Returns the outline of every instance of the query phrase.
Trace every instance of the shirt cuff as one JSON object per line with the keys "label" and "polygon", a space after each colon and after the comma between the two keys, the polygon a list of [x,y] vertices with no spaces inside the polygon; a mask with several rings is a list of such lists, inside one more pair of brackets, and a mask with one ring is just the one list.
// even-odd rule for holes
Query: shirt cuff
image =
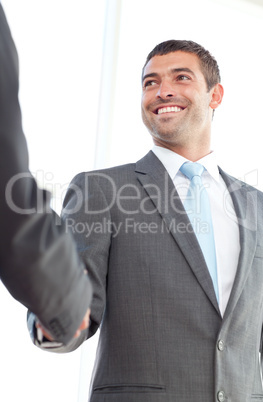
{"label": "shirt cuff", "polygon": [[35,345],[36,345],[44,349],[48,349],[57,348],[62,346],[64,345],[60,342],[52,341],[49,340],[45,337],[41,328],[36,328],[35,323],[34,324],[34,334],[35,332],[34,341]]}
{"label": "shirt cuff", "polygon": [[41,329],[36,327],[35,322],[36,324],[37,317],[32,312],[28,312],[27,323],[28,328],[32,341],[34,344],[42,349],[52,350],[62,346],[64,345],[60,342],[53,341],[49,341],[44,335]]}

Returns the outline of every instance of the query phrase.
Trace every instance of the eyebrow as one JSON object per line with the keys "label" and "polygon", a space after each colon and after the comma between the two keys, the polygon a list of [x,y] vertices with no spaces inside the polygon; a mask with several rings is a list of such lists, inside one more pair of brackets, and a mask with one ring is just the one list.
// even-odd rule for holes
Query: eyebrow
{"label": "eyebrow", "polygon": [[[171,73],[173,74],[175,73],[186,72],[192,74],[195,78],[196,76],[192,70],[186,67],[182,67],[180,68],[175,68],[171,69]],[[142,82],[143,82],[148,78],[154,78],[159,76],[159,74],[154,72],[152,73],[147,74],[142,77]]]}

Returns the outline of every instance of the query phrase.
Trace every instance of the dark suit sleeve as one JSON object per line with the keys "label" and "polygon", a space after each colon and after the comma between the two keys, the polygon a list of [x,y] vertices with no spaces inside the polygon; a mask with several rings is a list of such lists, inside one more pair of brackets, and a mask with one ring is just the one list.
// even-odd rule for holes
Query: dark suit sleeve
{"label": "dark suit sleeve", "polygon": [[91,289],[84,265],[80,260],[76,251],[75,244],[70,234],[66,233],[66,228],[49,206],[49,194],[39,189],[28,168],[28,155],[26,141],[22,130],[21,113],[18,98],[18,59],[16,50],[1,4],[0,5],[0,199],[1,225],[0,276],[2,281],[14,298],[23,304],[38,317],[41,322],[56,340],[66,344],[70,341],[81,322],[91,302]]}
{"label": "dark suit sleeve", "polygon": [[[111,193],[112,187],[111,183],[104,174],[94,171],[95,172],[82,173],[78,174],[72,181],[69,187],[64,200],[62,215],[64,221],[68,229],[73,235],[77,245],[79,255],[85,263],[87,267],[93,290],[93,298],[91,306],[90,324],[88,334],[88,338],[94,335],[99,327],[103,318],[106,302],[107,277],[108,273],[108,264],[112,240],[111,214],[110,207],[111,201],[114,197]],[[107,199],[105,193],[109,193]]]}

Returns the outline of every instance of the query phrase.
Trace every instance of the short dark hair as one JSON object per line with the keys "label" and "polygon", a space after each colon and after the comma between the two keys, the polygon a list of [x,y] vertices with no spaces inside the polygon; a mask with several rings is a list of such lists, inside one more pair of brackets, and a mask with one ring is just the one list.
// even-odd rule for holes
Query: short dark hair
{"label": "short dark hair", "polygon": [[169,40],[159,44],[151,51],[147,57],[146,61],[143,68],[143,73],[145,67],[150,60],[152,58],[157,55],[165,55],[174,52],[178,51],[182,51],[187,53],[191,53],[195,54],[199,58],[201,70],[203,74],[207,84],[208,91],[214,86],[221,81],[220,73],[219,68],[217,62],[213,56],[203,47],[195,42],[186,40]]}

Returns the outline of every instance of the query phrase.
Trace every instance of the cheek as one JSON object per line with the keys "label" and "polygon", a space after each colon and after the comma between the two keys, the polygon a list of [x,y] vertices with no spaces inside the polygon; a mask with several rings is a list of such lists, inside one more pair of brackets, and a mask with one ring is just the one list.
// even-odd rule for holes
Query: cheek
{"label": "cheek", "polygon": [[151,93],[147,92],[146,92],[142,95],[141,104],[143,109],[146,110],[147,110],[150,105],[154,102],[154,95],[152,90]]}
{"label": "cheek", "polygon": [[182,88],[181,87],[180,95],[189,100],[192,102],[192,101],[196,100],[199,95],[198,91],[194,90],[189,85],[188,87],[187,85]]}

